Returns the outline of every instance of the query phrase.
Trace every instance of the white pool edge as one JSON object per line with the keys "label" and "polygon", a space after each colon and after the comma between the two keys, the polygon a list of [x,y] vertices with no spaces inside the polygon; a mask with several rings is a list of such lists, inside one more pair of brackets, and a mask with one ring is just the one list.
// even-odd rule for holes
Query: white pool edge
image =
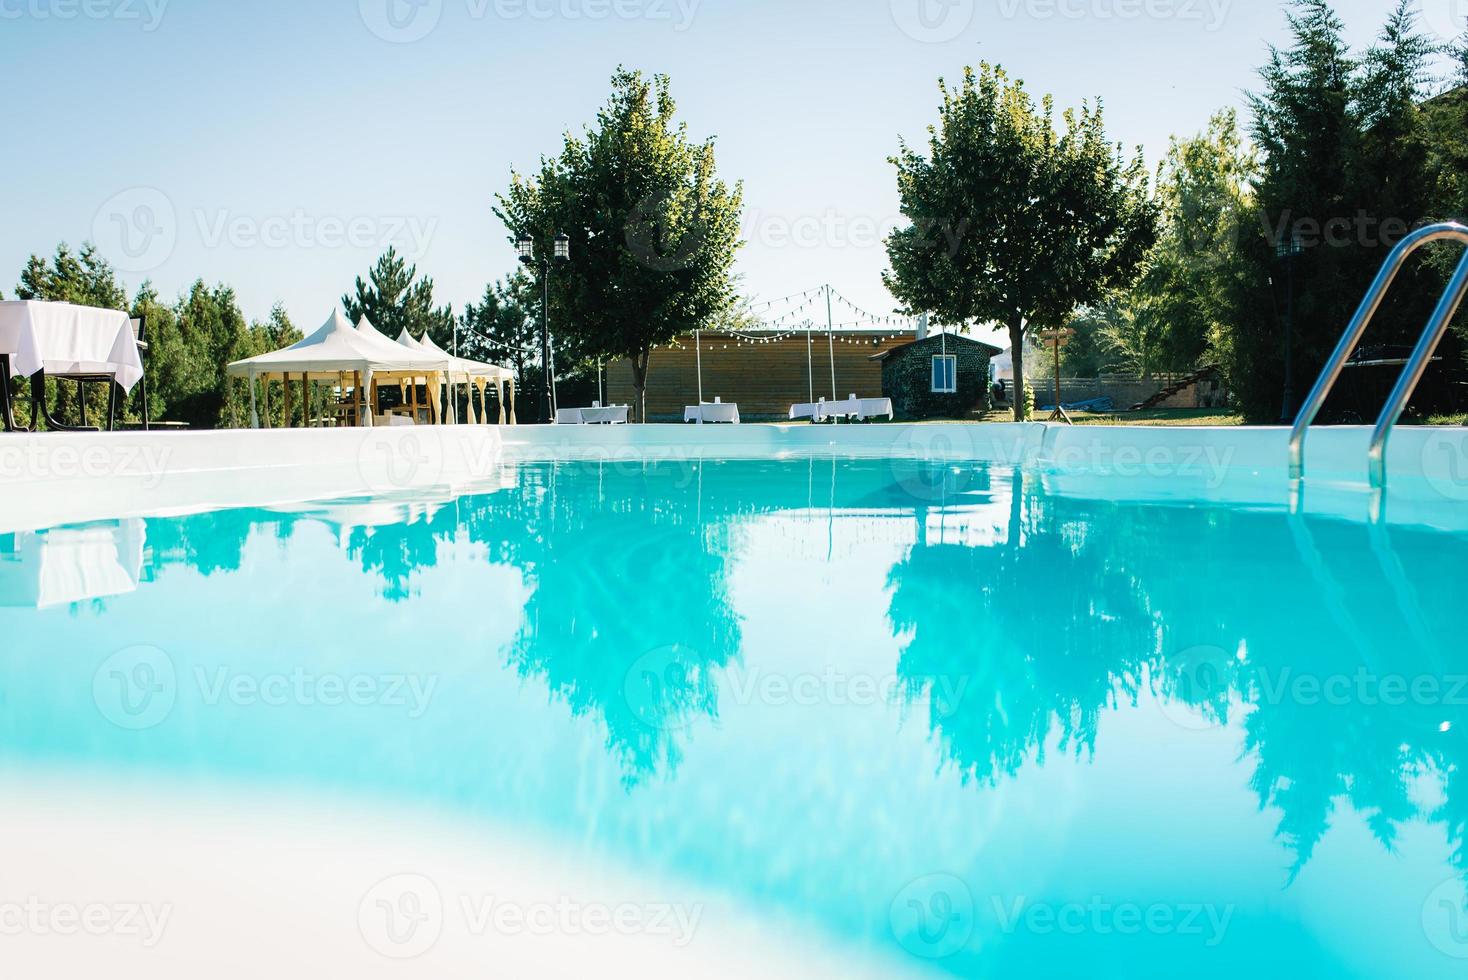
{"label": "white pool edge", "polygon": [[[567,427],[460,427],[320,430],[233,430],[185,433],[0,434],[0,533],[130,516],[155,516],[368,495],[452,494],[509,487],[514,462],[577,459],[606,463],[686,465],[728,459],[771,459],[809,455],[991,462],[1024,469],[1057,491],[1121,501],[1185,502],[1190,499],[1274,508],[1289,504],[1285,428],[1079,427],[1035,424],[802,425]],[[1397,431],[1389,452],[1390,521],[1462,528],[1468,497],[1468,428],[1404,428]],[[1364,521],[1373,507],[1367,491],[1366,450],[1371,431],[1363,427],[1319,428],[1308,440],[1307,510]]]}

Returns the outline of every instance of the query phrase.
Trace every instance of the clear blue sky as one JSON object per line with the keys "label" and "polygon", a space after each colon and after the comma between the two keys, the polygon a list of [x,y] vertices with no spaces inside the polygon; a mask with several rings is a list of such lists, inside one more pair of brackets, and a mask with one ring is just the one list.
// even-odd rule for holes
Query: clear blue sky
{"label": "clear blue sky", "polygon": [[[392,239],[435,279],[441,299],[460,307],[513,267],[513,255],[489,206],[514,166],[527,170],[570,129],[591,121],[617,64],[671,74],[682,115],[696,136],[717,136],[722,174],[746,182],[746,246],[738,263],[747,293],[767,299],[828,281],[867,309],[886,312],[894,305],[879,280],[886,263],[880,239],[898,213],[890,156],[900,135],[919,141],[936,113],[936,79],[987,58],[1065,104],[1101,96],[1114,139],[1143,148],[1152,167],[1174,133],[1193,133],[1221,106],[1240,105],[1270,42],[1285,37],[1281,7],[1267,0],[238,0],[0,0],[0,75],[5,87],[5,173],[0,192],[0,286],[9,294],[27,255],[92,238],[121,270],[130,290],[149,277],[170,297],[197,277],[233,284],[249,317],[263,317],[278,299],[301,325],[314,326]],[[1371,40],[1392,0],[1338,0],[1354,44]],[[1422,0],[1427,23],[1443,23],[1458,0]]]}

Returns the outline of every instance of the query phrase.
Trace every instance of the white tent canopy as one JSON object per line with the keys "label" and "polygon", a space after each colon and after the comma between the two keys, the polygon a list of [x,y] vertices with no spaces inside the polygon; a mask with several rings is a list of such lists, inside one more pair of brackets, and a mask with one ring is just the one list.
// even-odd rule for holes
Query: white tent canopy
{"label": "white tent canopy", "polygon": [[491,364],[453,356],[445,351],[427,334],[421,340],[413,337],[405,328],[397,340],[400,344],[428,353],[449,358],[452,366],[449,370],[452,374],[462,376],[466,375],[477,380],[485,379],[503,381],[513,378],[513,371]]}
{"label": "white tent canopy", "polygon": [[448,369],[444,359],[410,351],[383,338],[383,344],[356,330],[342,313],[336,311],[321,328],[301,341],[281,350],[232,363],[226,369],[234,377],[256,377],[279,374],[335,376],[343,372],[355,372],[383,374],[438,372]]}
{"label": "white tent canopy", "polygon": [[[251,426],[258,427],[258,417],[255,408],[255,379],[278,375],[286,382],[293,374],[303,381],[316,380],[338,381],[346,374],[353,374],[360,383],[359,396],[373,390],[374,379],[381,380],[390,377],[432,377],[449,370],[449,358],[420,351],[414,351],[388,340],[373,329],[368,333],[353,327],[349,320],[338,310],[316,331],[299,342],[281,350],[232,363],[226,368],[229,376],[249,378],[251,385]],[[366,422],[370,427],[374,420],[371,412],[364,412]]]}
{"label": "white tent canopy", "polygon": [[[486,399],[485,390],[493,385],[500,406],[499,423],[504,424],[506,417],[504,395],[500,385],[514,378],[513,372],[499,366],[453,356],[446,352],[427,334],[420,340],[416,338],[405,328],[398,337],[398,343],[413,350],[447,358],[450,366],[446,375],[451,386],[462,382],[469,387],[470,396],[468,403],[470,424],[478,422],[473,397],[476,390],[479,394],[481,408],[487,419],[488,405]],[[457,399],[450,399],[451,411],[457,413]]]}

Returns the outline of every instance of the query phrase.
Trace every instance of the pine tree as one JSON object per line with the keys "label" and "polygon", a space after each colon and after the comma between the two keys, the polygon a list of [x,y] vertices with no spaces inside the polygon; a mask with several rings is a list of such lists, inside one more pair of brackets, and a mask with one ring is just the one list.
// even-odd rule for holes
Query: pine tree
{"label": "pine tree", "polygon": [[[1267,421],[1292,417],[1345,328],[1389,250],[1414,227],[1440,214],[1440,199],[1430,165],[1428,117],[1421,108],[1435,46],[1418,30],[1413,0],[1399,0],[1374,45],[1358,60],[1344,42],[1342,23],[1325,0],[1293,0],[1287,16],[1293,43],[1286,49],[1273,48],[1261,75],[1263,89],[1249,97],[1254,114],[1252,133],[1263,158],[1256,185],[1257,227],[1240,242],[1249,271],[1236,285],[1229,376],[1234,395],[1248,417]],[[1407,268],[1374,322],[1368,344],[1414,343],[1442,282],[1440,270],[1420,259]],[[1286,394],[1286,365],[1293,363],[1293,383]],[[1268,298],[1263,309],[1247,290]]]}
{"label": "pine tree", "polygon": [[368,280],[356,279],[354,293],[341,298],[348,317],[355,324],[365,315],[377,329],[392,339],[397,339],[405,330],[418,339],[427,334],[447,349],[452,343],[454,318],[451,308],[434,306],[434,281],[427,277],[419,278],[416,266],[411,266],[390,247],[369,273]]}
{"label": "pine tree", "polygon": [[467,358],[509,367],[515,373],[517,386],[523,391],[539,380],[526,375],[535,365],[538,340],[538,328],[532,303],[533,283],[522,270],[506,280],[487,285],[479,304],[467,304],[462,315],[459,337],[459,354]]}

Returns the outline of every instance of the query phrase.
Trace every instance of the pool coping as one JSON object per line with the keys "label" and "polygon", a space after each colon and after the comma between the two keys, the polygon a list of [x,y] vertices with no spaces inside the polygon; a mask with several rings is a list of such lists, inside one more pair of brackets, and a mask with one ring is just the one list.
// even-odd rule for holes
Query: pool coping
{"label": "pool coping", "polygon": [[129,516],[155,516],[350,497],[472,492],[507,488],[516,463],[570,459],[609,464],[692,464],[737,459],[775,459],[814,455],[1001,464],[1033,473],[1054,491],[1113,500],[1184,504],[1201,500],[1271,508],[1291,506],[1334,516],[1462,528],[1468,495],[1468,428],[1405,427],[1397,431],[1389,451],[1390,508],[1369,492],[1365,457],[1371,431],[1364,427],[1323,427],[1310,435],[1303,501],[1291,494],[1286,470],[1288,430],[1277,427],[1073,427],[1041,423],[955,423],[951,424],[556,427],[550,426],[84,433],[0,435],[0,533]]}

